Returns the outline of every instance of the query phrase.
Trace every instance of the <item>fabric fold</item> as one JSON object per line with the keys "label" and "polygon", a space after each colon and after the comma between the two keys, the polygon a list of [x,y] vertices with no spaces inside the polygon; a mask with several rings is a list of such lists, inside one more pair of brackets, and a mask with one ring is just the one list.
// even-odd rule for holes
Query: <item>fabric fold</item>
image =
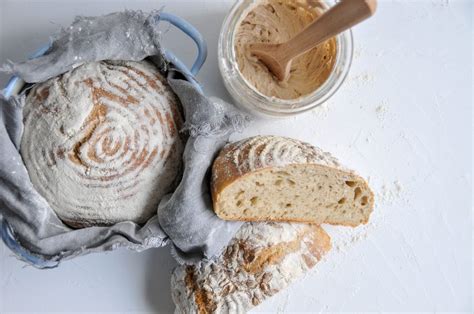
{"label": "fabric fold", "polygon": [[218,152],[228,140],[230,134],[241,129],[247,123],[247,117],[241,113],[231,105],[217,98],[207,98],[194,89],[189,82],[173,78],[173,72],[169,73],[168,80],[170,85],[180,98],[185,114],[185,129],[189,130],[190,136],[187,142],[183,156],[184,170],[183,177],[175,192],[161,201],[158,212],[160,224],[165,232],[171,239],[174,246],[171,251],[179,263],[193,264],[204,258],[208,259],[218,254],[231,239],[243,223],[220,220],[212,210],[212,201],[210,191],[210,179],[212,162]]}

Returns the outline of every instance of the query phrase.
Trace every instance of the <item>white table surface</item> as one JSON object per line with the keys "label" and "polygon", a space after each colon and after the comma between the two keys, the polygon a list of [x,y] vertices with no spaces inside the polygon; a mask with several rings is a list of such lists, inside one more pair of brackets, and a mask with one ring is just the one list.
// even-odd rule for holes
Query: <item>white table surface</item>
{"label": "white table surface", "polygon": [[[370,179],[377,196],[375,210],[368,225],[354,229],[328,226],[327,230],[333,238],[334,249],[311,273],[255,310],[270,312],[448,311],[473,311],[472,230],[472,79],[473,5],[471,1],[434,0],[400,1],[380,0],[378,12],[373,19],[355,29],[355,56],[349,77],[341,89],[323,108],[286,120],[258,121],[237,138],[258,134],[275,134],[295,137],[318,145]],[[57,270],[39,271],[16,260],[4,245],[0,243],[0,312],[170,312],[174,309],[170,294],[170,273],[175,265],[166,248],[137,253],[122,251],[79,258],[64,263]],[[165,4],[166,10],[186,18],[202,32],[209,45],[208,60],[198,76],[208,94],[230,100],[218,71],[216,49],[220,26],[233,1],[104,1],[26,1],[0,0],[0,64],[9,59],[19,61],[45,42],[60,25],[69,25],[74,15],[95,15],[125,9],[155,9]],[[194,53],[189,40],[171,30],[165,37],[167,46],[189,63]],[[0,74],[0,84],[5,85],[8,75]]]}

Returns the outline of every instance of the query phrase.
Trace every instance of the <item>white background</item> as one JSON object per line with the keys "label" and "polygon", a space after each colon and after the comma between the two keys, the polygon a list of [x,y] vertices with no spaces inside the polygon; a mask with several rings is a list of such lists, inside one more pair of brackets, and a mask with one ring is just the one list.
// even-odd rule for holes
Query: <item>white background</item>
{"label": "white background", "polygon": [[[375,18],[355,29],[355,55],[350,75],[340,90],[323,108],[286,120],[258,121],[237,138],[257,134],[277,134],[298,138],[315,144],[330,152],[368,178],[377,195],[377,204],[369,225],[355,229],[335,227],[326,228],[333,238],[334,249],[311,273],[261,306],[256,311],[314,312],[397,311],[472,311],[472,239],[472,79],[473,5],[471,1],[426,0],[410,1],[381,1]],[[99,255],[91,255],[66,262],[54,270],[38,271],[16,260],[4,246],[0,243],[0,312],[68,312],[170,312],[174,310],[169,289],[170,272],[175,265],[166,248],[149,251],[141,254],[123,251]],[[209,45],[208,60],[198,76],[208,94],[230,100],[218,71],[216,49],[221,24],[232,1],[26,1],[0,0],[0,64],[9,59],[19,61],[47,41],[60,25],[68,25],[76,14],[95,15],[125,9],[158,9],[165,3],[167,11],[185,17],[202,32]],[[189,63],[195,51],[189,39],[171,30],[165,37],[166,45]],[[5,85],[8,76],[1,73],[0,84]]]}

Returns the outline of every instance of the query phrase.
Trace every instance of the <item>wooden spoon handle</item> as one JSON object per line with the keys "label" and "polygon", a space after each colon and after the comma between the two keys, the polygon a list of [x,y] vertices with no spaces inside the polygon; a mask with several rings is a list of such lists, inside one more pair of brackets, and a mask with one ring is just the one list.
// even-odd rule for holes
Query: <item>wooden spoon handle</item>
{"label": "wooden spoon handle", "polygon": [[322,42],[346,30],[373,15],[376,9],[377,4],[377,0],[343,0],[331,8],[302,31],[290,40],[284,44],[286,53],[283,59],[290,60],[316,46]]}

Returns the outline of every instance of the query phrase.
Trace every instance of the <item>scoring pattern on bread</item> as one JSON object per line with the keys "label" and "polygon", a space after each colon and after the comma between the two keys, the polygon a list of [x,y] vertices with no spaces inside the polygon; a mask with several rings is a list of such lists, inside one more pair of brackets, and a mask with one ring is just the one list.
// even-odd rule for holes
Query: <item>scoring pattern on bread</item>
{"label": "scoring pattern on bread", "polygon": [[272,167],[281,167],[286,165],[295,164],[317,163],[331,167],[342,167],[336,158],[318,148],[307,143],[286,137],[274,136],[255,136],[225,146],[220,153],[214,162],[213,167],[213,186],[222,188],[237,176],[241,176],[260,169]]}
{"label": "scoring pattern on bread", "polygon": [[182,123],[182,119],[177,98],[155,66],[148,62],[103,61],[85,64],[60,76],[36,85],[29,93],[24,110],[24,132],[21,145],[21,153],[33,184],[38,191],[63,220],[73,226],[106,225],[129,220],[142,224],[155,212],[161,196],[169,191],[180,169],[183,144],[178,132]]}
{"label": "scoring pattern on bread", "polygon": [[246,223],[241,228],[221,256],[215,260],[204,262],[197,266],[179,266],[173,273],[171,281],[172,287],[172,296],[176,306],[176,313],[244,313],[285,288],[315,265],[330,248],[330,238],[322,228],[314,225],[287,223]]}

